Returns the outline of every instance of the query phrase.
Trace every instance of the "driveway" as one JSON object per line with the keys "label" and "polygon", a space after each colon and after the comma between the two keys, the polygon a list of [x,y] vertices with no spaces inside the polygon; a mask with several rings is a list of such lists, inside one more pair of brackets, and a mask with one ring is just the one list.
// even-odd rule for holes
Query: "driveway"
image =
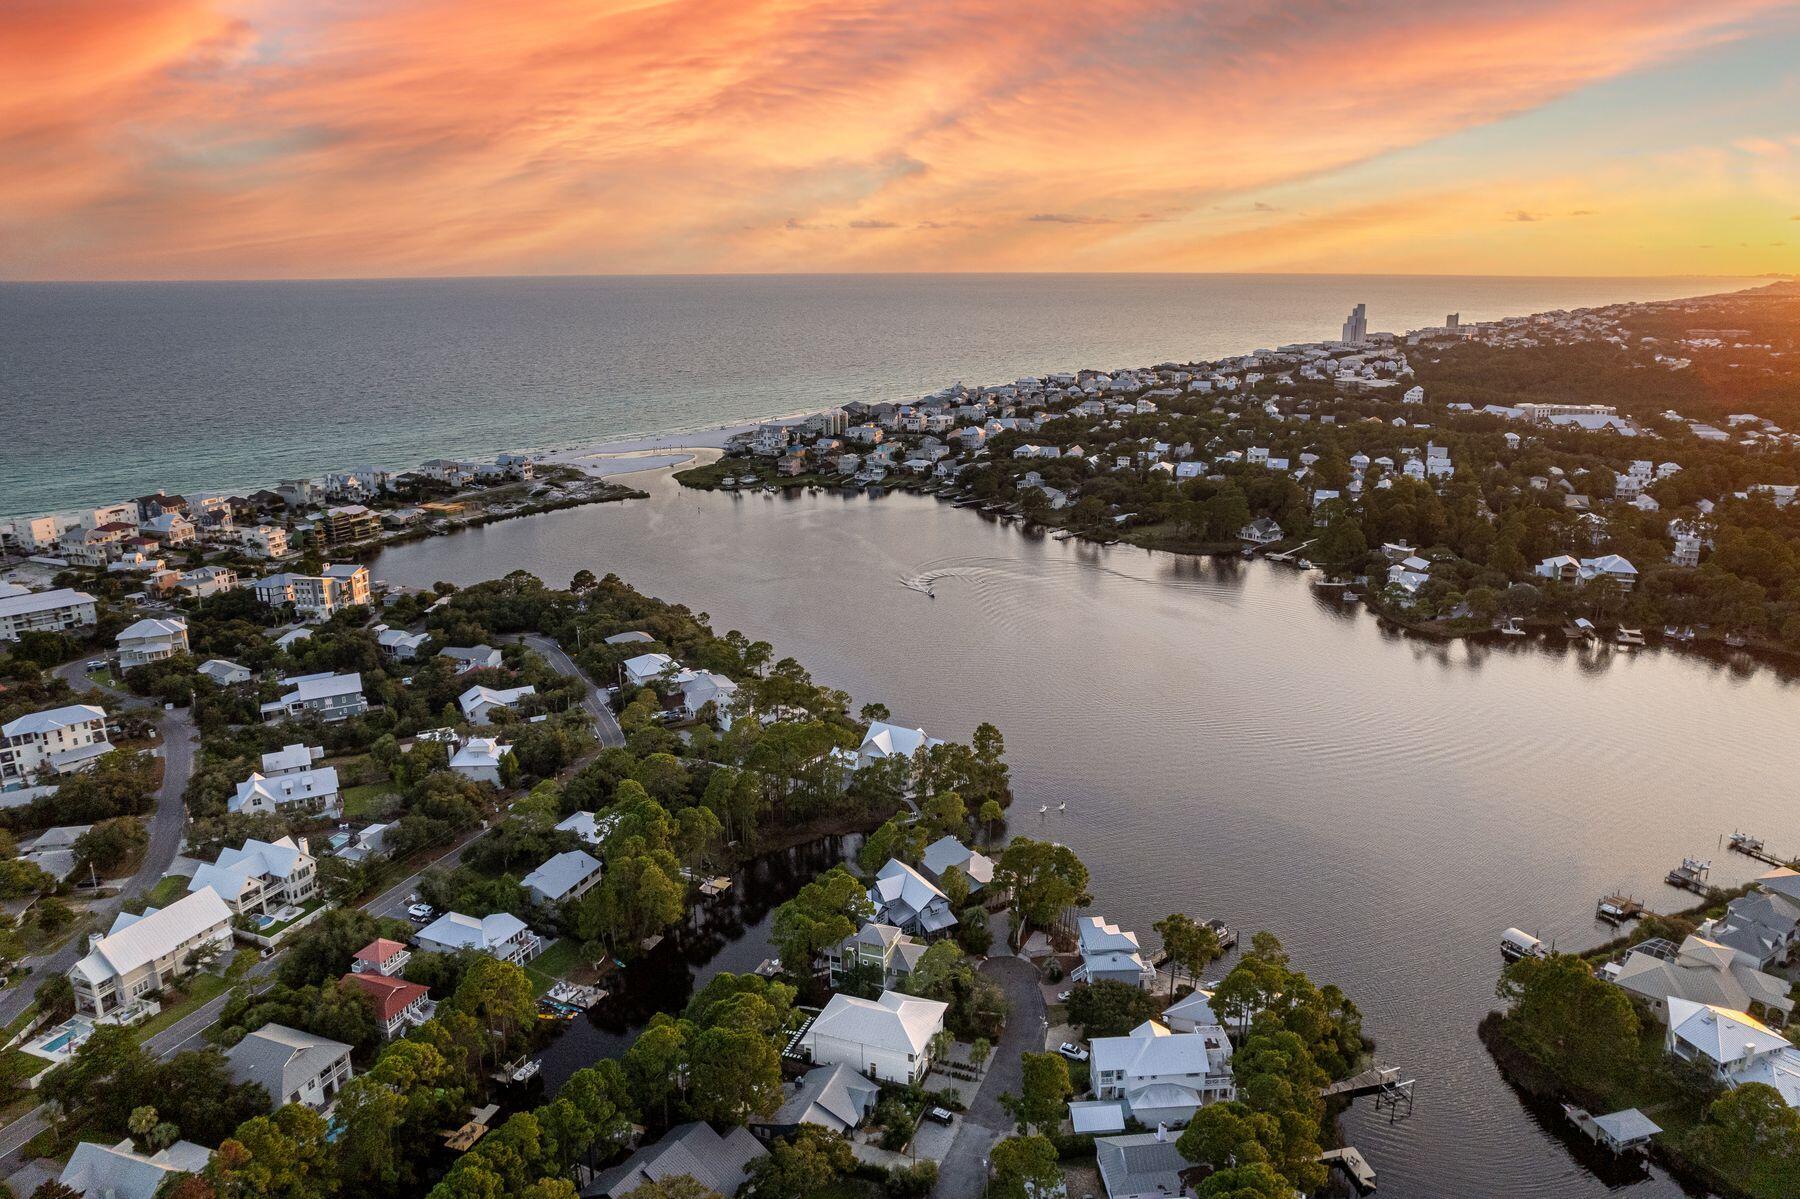
{"label": "driveway", "polygon": [[975,1199],[983,1193],[986,1183],[985,1161],[993,1144],[1014,1132],[1014,1122],[998,1100],[1003,1093],[1018,1094],[1022,1086],[1022,1053],[1042,1051],[1046,1008],[1035,970],[1023,959],[1009,956],[987,959],[979,973],[1002,986],[1010,1005],[1010,1015],[1002,1036],[994,1048],[987,1075],[961,1121],[948,1155],[942,1162],[935,1194],[940,1199]]}
{"label": "driveway", "polygon": [[[161,744],[158,751],[164,762],[163,782],[156,796],[156,805],[147,820],[148,844],[140,869],[120,886],[116,897],[89,905],[99,927],[108,926],[126,899],[143,894],[168,873],[183,841],[185,818],[183,795],[193,774],[198,749],[196,729],[189,709],[162,710],[153,702],[98,684],[86,675],[83,658],[58,668],[55,673],[77,690],[99,690],[115,712],[126,710],[153,711],[160,717]],[[55,953],[25,958],[32,975],[0,993],[0,1025],[12,1021],[29,1004],[38,981],[54,973],[65,973],[85,952],[85,937],[74,937]]]}

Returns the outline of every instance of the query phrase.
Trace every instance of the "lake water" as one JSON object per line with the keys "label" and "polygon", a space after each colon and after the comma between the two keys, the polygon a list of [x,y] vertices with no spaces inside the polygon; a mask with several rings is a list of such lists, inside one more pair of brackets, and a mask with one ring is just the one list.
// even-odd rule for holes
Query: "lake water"
{"label": "lake water", "polygon": [[[1056,542],[928,498],[684,492],[661,471],[639,476],[652,499],[564,511],[401,547],[381,555],[374,572],[391,583],[474,582],[522,567],[559,586],[580,569],[609,572],[795,655],[821,680],[937,734],[965,739],[984,718],[1004,731],[1018,798],[1011,831],[1065,841],[1091,866],[1097,913],[1143,932],[1171,909],[1276,933],[1314,979],[1338,983],[1361,1007],[1383,1058],[1418,1078],[1416,1113],[1395,1124],[1358,1106],[1345,1129],[1380,1173],[1381,1195],[1408,1199],[1519,1194],[1663,1199],[1680,1193],[1665,1177],[1607,1183],[1580,1164],[1554,1123],[1526,1109],[1495,1071],[1474,1030],[1493,1002],[1500,931],[1514,924],[1573,948],[1607,939],[1591,915],[1599,894],[1623,886],[1669,911],[1687,903],[1659,880],[1688,853],[1712,857],[1715,879],[1730,885],[1759,871],[1718,844],[1735,827],[1786,845],[1794,840],[1795,688],[1776,674],[1650,650],[1633,655],[1560,646],[1437,644],[1392,633],[1281,567]],[[750,937],[732,946],[735,969],[750,968],[765,952]],[[929,576],[936,600],[900,585]],[[594,1034],[593,1052],[616,1052],[617,1039]]]}
{"label": "lake water", "polygon": [[1736,280],[1163,275],[955,275],[513,279],[0,285],[0,425],[16,434],[0,440],[0,516],[61,510],[166,490],[244,489],[358,464],[407,470],[430,458],[581,445],[629,434],[705,427],[853,401],[910,399],[960,379],[983,384],[1078,367],[1113,368],[1246,352],[1258,347],[1335,336],[1351,305],[1367,301],[1372,329],[1400,329],[1438,323],[1452,310],[1471,321],[1551,309],[1726,291]]}

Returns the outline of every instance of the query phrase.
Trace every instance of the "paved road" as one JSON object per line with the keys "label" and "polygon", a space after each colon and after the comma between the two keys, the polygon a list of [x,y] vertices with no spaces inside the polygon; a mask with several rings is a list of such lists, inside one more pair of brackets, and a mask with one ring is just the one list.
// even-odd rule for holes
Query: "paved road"
{"label": "paved road", "polygon": [[610,708],[606,693],[586,676],[559,644],[549,637],[537,634],[523,634],[519,640],[545,657],[551,666],[560,672],[577,677],[582,681],[586,690],[584,705],[594,720],[601,747],[623,747],[626,743],[625,736]]}
{"label": "paved road", "polygon": [[[161,753],[164,763],[163,781],[147,824],[149,841],[140,869],[119,888],[118,896],[89,905],[100,925],[108,925],[125,899],[143,894],[168,873],[182,843],[185,820],[183,796],[194,771],[197,754],[197,732],[188,709],[160,710],[153,702],[95,683],[83,670],[83,659],[62,666],[54,672],[78,691],[92,688],[102,692],[113,712],[131,710],[155,712],[160,717]],[[53,954],[25,958],[32,975],[0,994],[0,1025],[9,1022],[27,1007],[37,982],[53,973],[65,973],[85,952],[85,938],[74,938]]]}
{"label": "paved road", "polygon": [[[987,959],[979,972],[1004,988],[1010,1005],[1010,1016],[1002,1036],[993,1049],[990,1067],[959,1126],[950,1151],[940,1166],[939,1180],[934,1195],[939,1199],[976,1199],[986,1188],[986,1158],[994,1143],[1015,1131],[1012,1118],[998,1102],[1002,1093],[1018,1094],[1022,1087],[1022,1053],[1043,1051],[1045,1004],[1035,969],[1021,958],[1009,956]],[[996,930],[997,943],[1001,943],[1000,930]]]}

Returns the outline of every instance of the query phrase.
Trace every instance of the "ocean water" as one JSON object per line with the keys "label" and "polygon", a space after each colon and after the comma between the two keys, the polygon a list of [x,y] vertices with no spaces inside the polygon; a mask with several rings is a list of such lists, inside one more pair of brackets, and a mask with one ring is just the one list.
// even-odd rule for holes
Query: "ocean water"
{"label": "ocean water", "polygon": [[888,275],[97,284],[0,284],[0,426],[16,432],[0,442],[0,514],[13,515],[97,504],[154,490],[238,489],[357,464],[406,469],[430,458],[590,444],[619,436],[712,426],[845,402],[911,398],[953,382],[994,383],[1048,371],[1213,357],[1299,340],[1333,337],[1353,303],[1367,302],[1371,328],[1396,330],[1438,323],[1452,310],[1469,321],[1552,309],[1733,290],[1743,282],[1716,278],[1618,279],[1191,275]]}

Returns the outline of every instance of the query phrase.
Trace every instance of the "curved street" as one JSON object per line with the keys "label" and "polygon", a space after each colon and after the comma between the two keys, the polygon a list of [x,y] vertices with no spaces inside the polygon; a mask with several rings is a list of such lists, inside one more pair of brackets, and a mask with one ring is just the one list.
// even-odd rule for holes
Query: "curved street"
{"label": "curved street", "polygon": [[[986,959],[979,973],[1000,985],[1006,993],[1010,1013],[1004,1031],[992,1050],[990,1067],[959,1126],[948,1154],[941,1164],[935,1195],[942,1199],[974,1199],[986,1190],[986,1161],[993,1144],[1014,1132],[1013,1117],[1000,1105],[1000,1095],[1020,1092],[1023,1074],[1021,1053],[1042,1052],[1046,1006],[1035,969],[1027,961],[1011,955]],[[1004,929],[996,929],[996,944],[1004,944]]]}

